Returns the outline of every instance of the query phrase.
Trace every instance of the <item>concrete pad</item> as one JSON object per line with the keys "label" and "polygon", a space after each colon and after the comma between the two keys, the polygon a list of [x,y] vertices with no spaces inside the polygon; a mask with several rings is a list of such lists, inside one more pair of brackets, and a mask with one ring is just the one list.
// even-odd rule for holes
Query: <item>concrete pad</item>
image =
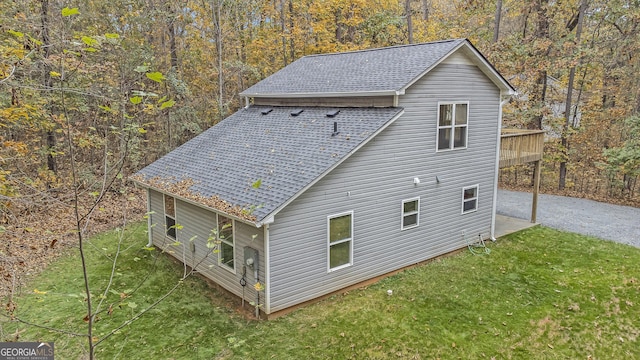
{"label": "concrete pad", "polygon": [[496,214],[495,237],[497,238],[516,232],[538,225],[537,223],[531,223],[530,221],[503,215]]}

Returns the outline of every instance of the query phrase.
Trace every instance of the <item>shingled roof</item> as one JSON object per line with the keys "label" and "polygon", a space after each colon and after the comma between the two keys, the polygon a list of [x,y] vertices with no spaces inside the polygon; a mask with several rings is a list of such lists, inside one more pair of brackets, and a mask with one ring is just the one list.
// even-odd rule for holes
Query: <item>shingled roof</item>
{"label": "shingled roof", "polygon": [[[317,107],[294,108],[286,107],[252,106],[237,112],[138,172],[132,177],[137,183],[201,203],[252,222],[258,226],[265,222],[286,204],[357,150],[401,115],[403,108],[341,108],[338,114],[333,117],[326,116],[334,109]],[[333,135],[335,122],[340,134]],[[297,110],[304,110],[296,116],[291,115]],[[233,209],[242,209],[246,211],[233,213]],[[259,181],[258,188],[251,186]]]}
{"label": "shingled roof", "polygon": [[514,91],[511,86],[486,60],[467,39],[455,39],[428,43],[405,45],[358,51],[328,54],[311,55],[300,58],[279,71],[261,81],[239,94],[246,97],[294,97],[355,95],[359,96],[376,95],[400,95],[408,87],[451,54],[461,48],[476,55],[471,57],[488,76],[500,87],[508,91]]}

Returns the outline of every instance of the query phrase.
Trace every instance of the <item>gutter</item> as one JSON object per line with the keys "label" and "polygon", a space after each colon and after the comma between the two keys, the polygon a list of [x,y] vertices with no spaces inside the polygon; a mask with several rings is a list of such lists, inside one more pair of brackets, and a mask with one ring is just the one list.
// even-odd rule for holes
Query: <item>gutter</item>
{"label": "gutter", "polygon": [[164,194],[170,195],[176,199],[190,204],[206,210],[211,211],[224,216],[231,219],[259,228],[263,225],[269,223],[274,223],[273,215],[268,217],[264,220],[260,222],[256,222],[242,218],[232,214],[230,214],[216,208],[210,207],[185,197],[174,194],[161,189],[139,181],[137,180],[131,179],[135,185],[147,189],[147,203],[148,211],[150,211],[150,202],[149,200],[150,196],[148,190],[153,190],[159,193]]}
{"label": "gutter", "polygon": [[379,90],[371,91],[349,92],[316,92],[294,93],[252,93],[243,92],[238,95],[248,98],[306,98],[329,97],[358,97],[381,96],[393,96],[404,95],[405,91],[404,88],[399,90]]}

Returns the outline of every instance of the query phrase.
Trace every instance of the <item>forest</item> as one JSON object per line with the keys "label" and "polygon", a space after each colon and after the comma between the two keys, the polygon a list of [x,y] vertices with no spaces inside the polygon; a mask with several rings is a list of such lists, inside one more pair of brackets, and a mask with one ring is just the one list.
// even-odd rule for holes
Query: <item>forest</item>
{"label": "forest", "polygon": [[[19,269],[40,266],[24,260],[27,255],[46,262],[47,254],[69,240],[69,234],[90,233],[113,226],[123,219],[140,218],[145,211],[143,196],[127,181],[130,175],[245,105],[236,94],[304,55],[372,48],[455,38],[468,38],[519,91],[504,108],[505,127],[546,130],[542,191],[639,206],[640,144],[640,57],[636,56],[640,46],[640,0],[179,0],[37,0],[0,0],[0,231],[8,241],[3,246],[2,280],[10,284]],[[526,188],[531,185],[531,168],[502,169],[500,179],[503,187]]]}

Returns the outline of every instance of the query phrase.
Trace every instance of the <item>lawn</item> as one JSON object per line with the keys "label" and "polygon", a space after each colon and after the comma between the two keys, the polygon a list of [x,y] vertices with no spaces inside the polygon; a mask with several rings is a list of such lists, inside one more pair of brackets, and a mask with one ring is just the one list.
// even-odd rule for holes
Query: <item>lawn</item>
{"label": "lawn", "polygon": [[[229,301],[198,277],[190,277],[168,298],[154,309],[98,346],[98,359],[213,359],[388,359],[623,359],[640,358],[640,249],[584,236],[537,227],[502,238],[490,245],[490,255],[474,255],[466,251],[408,270],[367,287],[329,298],[272,321],[250,321],[229,306]],[[103,311],[96,325],[96,336],[101,336],[150,304],[178,282],[183,273],[183,267],[159,252],[142,249],[146,241],[143,225],[125,231],[111,291],[104,294],[120,232],[114,231],[92,238],[88,247],[94,304],[104,298]],[[60,259],[31,281],[18,297],[16,315],[28,321],[73,332],[84,331],[85,304],[78,256],[71,255]],[[17,333],[20,341],[55,341],[56,359],[79,359],[87,352],[83,339],[9,321],[3,316],[0,320],[0,333],[3,341],[15,340]]]}

